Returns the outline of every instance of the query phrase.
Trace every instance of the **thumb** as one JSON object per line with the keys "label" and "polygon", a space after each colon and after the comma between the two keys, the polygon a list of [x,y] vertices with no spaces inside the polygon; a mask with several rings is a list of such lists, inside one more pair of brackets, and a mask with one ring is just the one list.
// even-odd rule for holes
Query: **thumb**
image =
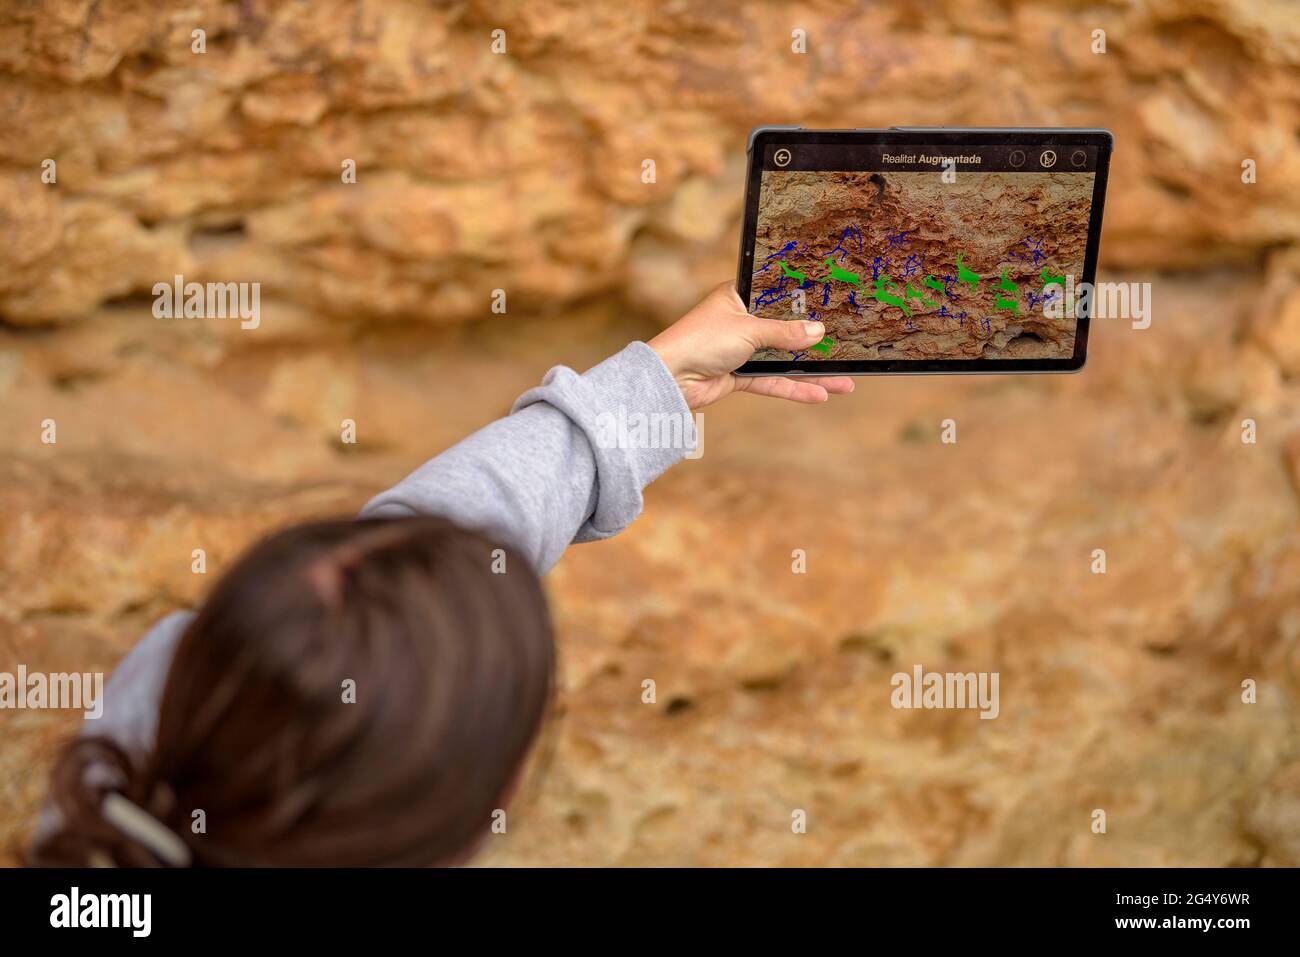
{"label": "thumb", "polygon": [[750,332],[752,343],[756,349],[767,347],[789,350],[793,351],[811,346],[822,340],[826,333],[824,324],[818,321],[806,320],[789,320],[771,319],[755,317]]}

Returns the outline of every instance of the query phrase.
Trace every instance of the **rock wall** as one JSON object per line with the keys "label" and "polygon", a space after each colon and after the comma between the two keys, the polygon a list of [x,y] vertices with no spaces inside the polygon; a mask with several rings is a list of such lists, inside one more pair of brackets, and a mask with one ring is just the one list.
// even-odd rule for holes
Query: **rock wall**
{"label": "rock wall", "polygon": [[[864,380],[854,397],[814,410],[740,398],[706,413],[705,452],[652,487],[644,519],[617,540],[576,548],[550,577],[565,670],[550,759],[483,862],[511,864],[1300,864],[1300,553],[1296,492],[1300,474],[1300,27],[1290,3],[1204,0],[1105,4],[947,0],[931,4],[513,3],[7,2],[0,7],[0,569],[0,669],[107,670],[158,615],[201,598],[210,579],[261,531],[303,517],[342,512],[493,416],[554,362],[582,367],[672,317],[734,268],[746,131],[753,125],[1105,125],[1117,135],[1102,247],[1104,277],[1153,283],[1152,327],[1099,322],[1083,373],[1060,378]],[[77,723],[68,712],[0,712],[0,854],[17,859],[58,743]],[[193,280],[262,282],[262,324],[153,319],[148,291],[178,272]],[[999,671],[1001,715],[892,709],[890,677],[919,663],[929,670]],[[508,290],[507,316],[490,312],[492,288]],[[339,443],[341,419],[357,422],[358,444]],[[206,550],[209,575],[191,574],[193,549]],[[939,442],[942,420],[957,421],[958,443]],[[1093,809],[1108,811],[1108,833],[1091,833]],[[807,834],[791,833],[793,810],[807,811]],[[1090,572],[1096,548],[1107,551],[1107,574]],[[806,552],[807,574],[791,574],[793,550]],[[40,442],[45,420],[57,422],[57,445]],[[1257,704],[1241,703],[1244,680],[1257,682]],[[807,53],[791,52],[794,29],[806,31]]]}
{"label": "rock wall", "polygon": [[[1297,25],[1288,2],[1188,0],[1110,5],[950,1],[916,9],[911,4],[814,4],[796,13],[786,4],[317,2],[84,2],[9,2],[0,20],[0,113],[8,118],[0,155],[0,316],[20,324],[78,322],[106,301],[148,291],[159,275],[256,277],[275,294],[332,316],[457,321],[484,316],[484,293],[506,277],[520,307],[557,308],[583,296],[618,295],[667,317],[715,276],[731,273],[744,132],[757,124],[787,122],[813,126],[1104,124],[1119,142],[1107,221],[1106,260],[1114,266],[1208,268],[1227,260],[1245,263],[1297,236]],[[58,162],[57,189],[32,189],[43,159]],[[1242,190],[1238,173],[1245,157],[1264,169],[1253,189]],[[340,182],[344,160],[357,164],[352,189]],[[791,52],[794,29],[806,31],[807,53]],[[205,29],[205,54],[193,54],[192,30]],[[656,183],[641,182],[645,159],[656,161]],[[1091,52],[1096,29],[1106,30],[1106,53]],[[494,29],[504,30],[505,53],[491,52]]]}

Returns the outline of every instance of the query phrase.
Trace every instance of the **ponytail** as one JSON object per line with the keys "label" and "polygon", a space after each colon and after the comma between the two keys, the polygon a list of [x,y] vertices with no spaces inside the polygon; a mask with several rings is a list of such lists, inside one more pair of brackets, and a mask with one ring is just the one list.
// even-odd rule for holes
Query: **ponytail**
{"label": "ponytail", "polygon": [[70,744],[52,772],[50,797],[61,818],[58,828],[35,842],[28,860],[32,866],[107,866],[130,867],[188,866],[193,862],[193,853],[182,837],[162,821],[175,805],[166,786],[147,781],[145,773],[118,744],[104,737],[84,737]]}

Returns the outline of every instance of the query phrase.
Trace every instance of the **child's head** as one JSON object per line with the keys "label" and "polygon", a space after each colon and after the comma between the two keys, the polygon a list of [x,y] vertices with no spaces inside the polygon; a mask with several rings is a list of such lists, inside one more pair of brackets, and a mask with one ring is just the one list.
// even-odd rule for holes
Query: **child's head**
{"label": "child's head", "polygon": [[[430,865],[460,863],[474,852],[515,783],[548,706],[554,670],[553,640],[541,585],[524,560],[507,549],[503,574],[496,545],[441,518],[321,522],[284,530],[256,546],[225,575],[181,638],[165,684],[154,751],[138,766],[103,738],[74,742],[54,772],[53,794],[65,826],[33,849],[34,862],[83,864],[106,858],[121,865],[154,865],[156,856],[103,818],[104,764],[113,778],[107,785],[178,833],[199,865]],[[193,833],[198,810],[206,832]]]}

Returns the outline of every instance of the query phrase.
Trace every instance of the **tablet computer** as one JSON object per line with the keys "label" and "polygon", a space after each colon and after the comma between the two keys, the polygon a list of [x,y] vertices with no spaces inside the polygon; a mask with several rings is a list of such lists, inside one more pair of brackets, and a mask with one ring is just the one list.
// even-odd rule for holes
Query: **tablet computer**
{"label": "tablet computer", "polygon": [[1059,372],[1077,371],[1085,362],[1091,295],[1075,295],[1094,282],[1112,135],[1102,129],[1032,129],[895,127],[887,130],[817,130],[765,127],[752,131],[737,290],[751,314],[778,319],[818,319],[826,325],[827,337],[804,352],[762,349],[736,372],[743,375]]}

